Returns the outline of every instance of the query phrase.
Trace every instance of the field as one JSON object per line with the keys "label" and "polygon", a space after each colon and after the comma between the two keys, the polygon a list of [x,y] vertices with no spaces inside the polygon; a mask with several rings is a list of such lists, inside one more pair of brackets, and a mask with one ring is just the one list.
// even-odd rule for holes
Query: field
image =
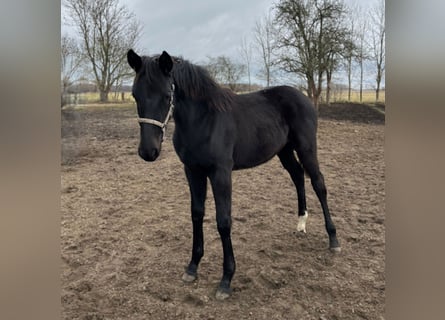
{"label": "field", "polygon": [[[99,92],[88,92],[86,93],[70,94],[68,100],[68,104],[74,105],[83,104],[90,104],[99,102]],[[125,92],[123,98],[121,92],[110,92],[109,97],[109,103],[130,103],[134,101],[132,97],[130,92]],[[333,102],[344,102],[348,100],[348,90],[341,90],[337,89],[332,91],[331,98]],[[364,90],[362,98],[364,103],[375,103],[375,90]],[[351,91],[351,102],[359,102],[360,100],[359,91]],[[381,90],[379,100],[380,103],[385,103],[385,90]]]}
{"label": "field", "polygon": [[234,292],[228,300],[220,302],[213,297],[222,272],[222,250],[216,226],[211,190],[208,195],[204,225],[205,241],[205,254],[200,265],[198,280],[192,284],[182,283],[181,277],[191,253],[191,229],[189,191],[181,164],[174,151],[171,141],[174,123],[169,123],[161,155],[157,162],[147,163],[137,156],[139,130],[134,106],[68,108],[62,111],[61,238],[62,319],[250,319],[385,319],[385,210],[384,115],[374,108],[352,104],[321,106],[318,136],[320,166],[328,189],[328,199],[343,251],[335,256],[327,250],[328,243],[320,206],[306,177],[309,216],[306,234],[297,234],[296,193],[290,178],[276,158],[257,168],[233,172],[233,225],[232,238],[237,267],[232,283]]}
{"label": "field", "polygon": [[[348,90],[346,89],[341,90],[337,89],[332,91],[331,98],[333,102],[347,102],[348,100]],[[374,103],[375,101],[375,91],[373,90],[363,90],[362,95],[362,102],[365,103]],[[351,102],[359,103],[360,101],[360,96],[359,91],[357,91],[353,90],[352,92],[351,90]],[[379,94],[379,103],[385,103],[386,94],[386,90],[381,90]]]}

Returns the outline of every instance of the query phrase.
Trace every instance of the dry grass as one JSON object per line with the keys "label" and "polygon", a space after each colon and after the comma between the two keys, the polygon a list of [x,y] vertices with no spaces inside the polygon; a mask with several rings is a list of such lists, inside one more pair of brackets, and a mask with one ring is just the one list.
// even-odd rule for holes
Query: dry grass
{"label": "dry grass", "polygon": [[[362,101],[360,99],[359,91],[352,91],[351,95],[351,99],[352,100],[348,101],[348,90],[333,90],[331,94],[331,102],[335,102],[372,103],[376,102],[374,90],[363,90]],[[67,105],[101,105],[98,92],[87,92],[89,93],[70,94],[70,103]],[[134,98],[133,98],[129,92],[124,92],[124,100],[122,100],[121,93],[113,93],[113,92],[109,94],[109,104],[123,104],[127,105],[135,102]],[[385,103],[385,89],[380,91],[379,103]]]}
{"label": "dry grass", "polygon": [[[69,101],[68,105],[91,104],[96,104],[100,103],[100,97],[99,92],[85,92],[87,93],[69,94]],[[131,93],[127,92],[124,93],[124,98],[122,101],[122,95],[119,91],[118,93],[110,92],[108,98],[108,103],[118,103],[116,104],[134,102],[134,98],[132,97]]]}
{"label": "dry grass", "polygon": [[[355,91],[355,90],[351,92],[351,99],[352,100],[348,101],[348,91],[346,90],[334,90],[331,95],[332,102],[338,102],[369,103],[375,103],[376,101],[376,95],[374,90],[364,90],[362,94],[362,101],[360,101],[360,96],[359,91]],[[385,104],[385,90],[381,90],[379,94],[379,99],[377,102]]]}

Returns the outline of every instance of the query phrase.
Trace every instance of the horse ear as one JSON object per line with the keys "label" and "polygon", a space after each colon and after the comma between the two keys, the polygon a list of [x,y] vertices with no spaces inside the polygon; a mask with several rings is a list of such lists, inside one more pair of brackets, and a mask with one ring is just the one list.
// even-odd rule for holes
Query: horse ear
{"label": "horse ear", "polygon": [[163,51],[159,58],[159,66],[162,71],[166,74],[169,74],[172,69],[173,65],[173,61],[170,55],[165,51]]}
{"label": "horse ear", "polygon": [[127,53],[127,60],[131,68],[137,72],[141,69],[142,65],[142,60],[140,56],[135,53],[131,48]]}

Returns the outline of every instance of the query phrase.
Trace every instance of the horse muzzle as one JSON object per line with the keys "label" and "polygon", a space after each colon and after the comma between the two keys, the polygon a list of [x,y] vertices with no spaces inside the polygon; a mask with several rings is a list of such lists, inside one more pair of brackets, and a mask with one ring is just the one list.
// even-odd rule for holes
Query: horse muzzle
{"label": "horse muzzle", "polygon": [[160,153],[160,150],[156,148],[152,148],[148,150],[141,148],[139,148],[138,151],[139,156],[144,160],[150,162],[155,161],[158,157]]}

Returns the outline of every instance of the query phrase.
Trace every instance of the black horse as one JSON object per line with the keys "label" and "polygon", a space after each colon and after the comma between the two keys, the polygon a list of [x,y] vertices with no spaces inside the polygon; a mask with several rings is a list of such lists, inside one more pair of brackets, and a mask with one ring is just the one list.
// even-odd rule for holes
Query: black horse
{"label": "black horse", "polygon": [[[219,86],[209,75],[205,69],[181,59],[171,56],[164,51],[160,56],[140,56],[130,49],[127,55],[128,63],[136,73],[133,88],[133,95],[136,100],[140,126],[140,135],[139,154],[145,161],[154,161],[160,153],[165,127],[174,107],[173,117],[175,122],[173,141],[176,152],[183,163],[191,194],[191,212],[193,227],[193,243],[192,256],[183,278],[187,283],[197,279],[197,269],[204,252],[203,235],[203,220],[208,178],[211,184],[215,200],[217,228],[221,238],[224,258],[223,265],[223,275],[216,293],[218,299],[227,298],[231,293],[230,284],[235,271],[235,263],[231,239],[231,218],[232,170],[254,167],[263,163],[278,155],[283,166],[289,173],[296,187],[298,198],[298,212],[299,218],[297,230],[306,232],[305,226],[307,217],[304,181],[304,171],[308,174],[323,211],[326,229],[329,237],[329,248],[333,251],[340,251],[340,246],[336,236],[336,229],[331,219],[327,202],[327,193],[323,177],[319,169],[316,140],[317,120],[316,112],[308,98],[294,88],[287,86],[274,87],[251,93],[238,95]],[[294,150],[298,156],[298,162]]]}

